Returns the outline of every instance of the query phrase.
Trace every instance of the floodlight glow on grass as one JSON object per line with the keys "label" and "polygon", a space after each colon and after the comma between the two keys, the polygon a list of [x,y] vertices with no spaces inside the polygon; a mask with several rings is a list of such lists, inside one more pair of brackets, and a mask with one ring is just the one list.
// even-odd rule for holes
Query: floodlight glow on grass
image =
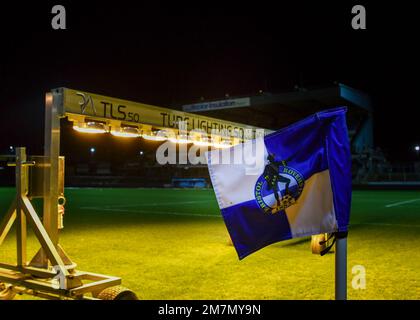
{"label": "floodlight glow on grass", "polygon": [[144,133],[141,135],[144,139],[152,141],[166,141],[167,139],[168,138],[162,135],[152,131],[146,134]]}
{"label": "floodlight glow on grass", "polygon": [[125,126],[127,127],[122,127],[120,128],[111,130],[111,134],[118,137],[133,138],[139,137],[141,136],[138,129],[133,127]]}
{"label": "floodlight glow on grass", "polygon": [[73,126],[73,129],[79,132],[84,133],[98,134],[99,133],[106,133],[107,131],[104,123],[91,121],[89,122],[80,122],[76,125]]}

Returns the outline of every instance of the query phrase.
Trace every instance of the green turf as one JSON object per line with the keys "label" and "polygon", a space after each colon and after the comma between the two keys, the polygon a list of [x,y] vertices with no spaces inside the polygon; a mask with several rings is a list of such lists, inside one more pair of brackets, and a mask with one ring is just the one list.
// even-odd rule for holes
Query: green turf
{"label": "green turf", "polygon": [[[309,238],[291,240],[271,245],[239,261],[233,247],[228,244],[228,235],[223,222],[212,190],[136,189],[66,189],[66,196],[68,200],[66,207],[65,228],[61,235],[61,244],[82,270],[119,276],[123,278],[123,284],[133,290],[143,299],[334,299],[334,254],[329,254],[323,257],[311,255]],[[348,242],[348,298],[353,299],[420,299],[420,200],[387,207],[388,205],[420,198],[420,191],[354,191],[353,196],[351,226]],[[351,287],[353,265],[363,265],[366,270],[366,290],[356,290]],[[0,249],[0,261],[11,261],[15,253],[14,241],[8,238]],[[0,188],[0,212],[4,212],[13,196],[13,189]],[[28,253],[34,253],[37,248],[33,241],[28,246]]]}

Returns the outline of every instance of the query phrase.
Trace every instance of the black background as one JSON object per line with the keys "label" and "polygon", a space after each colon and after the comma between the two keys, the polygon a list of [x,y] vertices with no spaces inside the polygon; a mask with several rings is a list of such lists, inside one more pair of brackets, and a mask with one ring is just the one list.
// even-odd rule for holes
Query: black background
{"label": "black background", "polygon": [[[335,319],[344,317],[356,319],[371,312],[377,317],[386,316],[400,316],[402,312],[413,315],[418,309],[419,301],[291,301],[281,301],[243,300],[239,301],[227,300],[213,300],[209,301],[191,300],[151,301],[73,301],[18,301],[4,301],[1,305],[2,311],[11,314],[27,315],[32,317],[40,312],[53,312],[59,316],[65,314],[71,317],[87,316],[113,319],[118,318],[157,319],[245,319],[275,319],[284,318],[291,314],[295,314],[304,319],[309,319],[315,316],[330,317]],[[171,307],[186,306],[195,309],[203,310],[202,306],[222,304],[237,305],[252,304],[261,306],[261,315],[204,315],[200,313],[194,313],[188,318],[182,315],[172,315],[158,316],[159,308],[166,304]]]}
{"label": "black background", "polygon": [[[374,117],[375,143],[383,148],[392,161],[415,160],[414,145],[420,142],[418,84],[419,58],[418,39],[418,15],[414,3],[409,1],[393,3],[360,1],[264,2],[172,2],[168,4],[143,2],[43,2],[41,4],[17,3],[0,5],[0,33],[1,37],[0,64],[0,150],[7,150],[9,145],[26,145],[32,154],[42,152],[43,138],[43,105],[44,93],[52,88],[63,86],[163,106],[168,106],[196,100],[201,96],[207,99],[223,97],[227,92],[231,95],[248,95],[261,89],[273,93],[293,90],[294,85],[306,86],[331,85],[335,80],[371,94],[375,109]],[[51,25],[51,9],[54,4],[64,4],[67,14],[67,30],[52,30]],[[364,4],[367,14],[367,30],[353,30],[351,26],[351,8],[356,4]]]}

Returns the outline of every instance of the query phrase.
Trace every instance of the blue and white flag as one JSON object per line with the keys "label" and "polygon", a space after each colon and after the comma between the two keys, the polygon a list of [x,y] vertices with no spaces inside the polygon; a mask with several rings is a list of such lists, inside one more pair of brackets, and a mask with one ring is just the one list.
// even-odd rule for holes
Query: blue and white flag
{"label": "blue and white flag", "polygon": [[265,136],[222,150],[215,150],[207,153],[208,167],[218,203],[227,228],[240,259],[270,244],[287,239],[324,233],[347,232],[349,221],[351,198],[351,156],[345,116],[346,108],[336,108],[317,113],[285,128]]}

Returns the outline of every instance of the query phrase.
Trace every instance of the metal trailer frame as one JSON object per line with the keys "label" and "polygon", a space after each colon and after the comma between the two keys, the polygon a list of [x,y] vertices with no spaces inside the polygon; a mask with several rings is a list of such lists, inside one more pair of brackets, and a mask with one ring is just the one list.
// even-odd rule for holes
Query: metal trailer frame
{"label": "metal trailer frame", "polygon": [[[26,149],[22,148],[16,148],[16,163],[10,164],[16,166],[16,195],[0,226],[0,246],[15,223],[16,229],[17,253],[17,261],[16,265],[0,263],[0,281],[14,286],[10,290],[19,293],[24,293],[51,299],[69,298],[76,299],[86,299],[85,294],[92,293],[92,299],[104,289],[121,284],[121,278],[74,270],[76,266],[70,259],[58,243],[58,232],[54,242],[47,230],[48,222],[52,215],[56,220],[56,230],[58,231],[58,215],[57,204],[49,217],[44,215],[44,224],[37,214],[28,196],[29,184],[29,167],[37,165],[34,161],[27,161]],[[29,224],[42,247],[28,264],[26,251],[27,233],[27,224]],[[83,281],[90,281],[84,285]]]}

